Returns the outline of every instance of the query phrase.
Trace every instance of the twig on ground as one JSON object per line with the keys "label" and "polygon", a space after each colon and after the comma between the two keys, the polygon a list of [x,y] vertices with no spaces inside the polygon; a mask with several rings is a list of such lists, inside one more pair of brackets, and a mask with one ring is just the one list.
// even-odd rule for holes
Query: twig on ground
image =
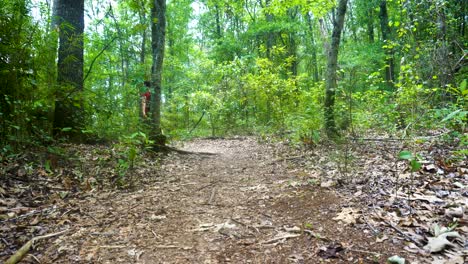
{"label": "twig on ground", "polygon": [[216,181],[214,181],[208,184],[201,187],[196,190],[197,192],[209,187],[218,183],[219,182],[221,181],[218,180]]}
{"label": "twig on ground", "polygon": [[366,217],[361,218],[363,219],[367,226],[371,229],[375,236],[376,235],[377,235],[381,233],[373,227],[367,220]]}
{"label": "twig on ground", "polygon": [[103,246],[99,246],[99,248],[114,249],[126,248],[128,246],[124,245],[105,245]]}
{"label": "twig on ground", "polygon": [[189,250],[193,248],[191,247],[187,247],[172,245],[156,245],[153,247],[160,249],[180,249]]}
{"label": "twig on ground", "polygon": [[284,234],[284,235],[268,240],[260,242],[258,243],[261,244],[271,244],[278,241],[285,239],[294,238],[301,236],[301,234]]}
{"label": "twig on ground", "polygon": [[325,240],[329,240],[328,238],[324,237],[323,236],[308,229],[304,229],[303,232],[308,234],[318,239]]}
{"label": "twig on ground", "polygon": [[353,252],[368,254],[375,255],[382,255],[381,253],[369,251],[363,250],[354,249],[350,248],[345,248],[345,250]]}
{"label": "twig on ground", "polygon": [[395,226],[394,225],[383,218],[379,216],[378,216],[383,222],[396,231],[400,234],[404,236],[405,238],[409,240],[415,244],[419,247],[425,246],[422,243],[416,240],[407,234],[402,231],[402,230]]}
{"label": "twig on ground", "polygon": [[6,261],[5,264],[14,264],[20,262],[25,256],[29,251],[36,241],[52,237],[58,236],[70,231],[70,229],[68,229],[59,232],[41,236],[34,237],[25,244]]}
{"label": "twig on ground", "polygon": [[211,194],[208,202],[206,203],[208,204],[212,204],[214,198],[217,192],[217,188],[215,187],[214,187],[211,192]]}

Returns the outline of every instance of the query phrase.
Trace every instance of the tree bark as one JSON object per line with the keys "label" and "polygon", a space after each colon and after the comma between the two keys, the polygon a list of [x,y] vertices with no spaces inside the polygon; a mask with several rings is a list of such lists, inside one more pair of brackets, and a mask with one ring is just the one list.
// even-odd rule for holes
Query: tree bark
{"label": "tree bark", "polygon": [[337,136],[336,124],[335,123],[334,112],[335,96],[337,85],[337,65],[340,42],[344,21],[347,5],[347,0],[339,0],[336,17],[334,15],[333,25],[333,29],[330,48],[328,52],[327,67],[326,87],[325,96],[324,112],[325,124],[325,129],[328,137],[333,138]]}
{"label": "tree bark", "polygon": [[165,145],[165,138],[162,133],[161,126],[161,92],[163,63],[165,48],[166,20],[166,0],[154,0],[154,4],[152,8],[152,60],[153,58],[152,66],[151,85],[153,90],[151,98],[151,112],[152,119],[150,136],[156,145]]}
{"label": "tree bark", "polygon": [[73,140],[80,140],[81,130],[84,124],[82,97],[81,93],[83,89],[83,43],[84,21],[84,0],[60,0],[53,2],[57,4],[56,8],[57,24],[59,27],[59,44],[57,70],[57,83],[59,87],[56,92],[56,97],[54,117],[54,130],[55,136],[65,131]]}

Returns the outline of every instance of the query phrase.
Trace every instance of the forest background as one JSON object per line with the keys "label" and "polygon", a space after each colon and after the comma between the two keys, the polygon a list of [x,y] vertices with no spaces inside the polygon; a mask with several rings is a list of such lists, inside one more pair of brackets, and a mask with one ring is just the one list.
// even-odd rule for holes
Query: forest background
{"label": "forest background", "polygon": [[[167,0],[164,54],[161,91],[160,129],[169,141],[201,136],[222,136],[239,134],[276,135],[297,144],[316,144],[325,138],[348,135],[362,136],[371,131],[400,137],[443,128],[449,138],[458,138],[461,146],[468,145],[466,130],[468,90],[466,86],[467,2],[462,0],[443,1],[355,0],[346,1],[264,0],[227,1],[223,0]],[[141,117],[140,94],[144,81],[152,78],[155,44],[150,35],[162,20],[150,14],[153,6],[164,1],[129,0],[109,1],[44,1],[10,0],[0,2],[0,155],[2,159],[33,146],[50,144],[55,141],[124,141],[133,140],[149,142],[149,131]],[[335,49],[339,62],[330,70],[330,58]],[[75,24],[59,20],[71,14],[77,16]],[[344,14],[343,29],[338,28]]]}

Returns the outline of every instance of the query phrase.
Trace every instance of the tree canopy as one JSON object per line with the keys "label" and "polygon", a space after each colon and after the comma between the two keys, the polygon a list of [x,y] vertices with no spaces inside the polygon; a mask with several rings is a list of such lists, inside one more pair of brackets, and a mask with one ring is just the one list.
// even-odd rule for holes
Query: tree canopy
{"label": "tree canopy", "polygon": [[[83,14],[73,11],[73,4],[66,1],[10,0],[1,2],[0,85],[0,144],[3,155],[28,144],[43,144],[55,140],[71,138],[71,131],[81,134],[80,140],[117,140],[123,136],[139,132],[150,134],[150,128],[171,140],[197,136],[221,136],[231,134],[275,134],[299,143],[326,139],[327,126],[333,126],[338,135],[361,134],[371,130],[404,135],[422,130],[445,128],[461,132],[465,131],[467,118],[466,57],[466,1],[401,1],[397,0],[309,1],[250,0],[242,1],[208,0],[193,1],[189,0],[169,1],[164,1],[128,0],[84,1]],[[141,95],[144,81],[152,81],[153,95],[151,120],[143,120],[140,111]],[[78,14],[78,20],[66,20],[69,13]]]}

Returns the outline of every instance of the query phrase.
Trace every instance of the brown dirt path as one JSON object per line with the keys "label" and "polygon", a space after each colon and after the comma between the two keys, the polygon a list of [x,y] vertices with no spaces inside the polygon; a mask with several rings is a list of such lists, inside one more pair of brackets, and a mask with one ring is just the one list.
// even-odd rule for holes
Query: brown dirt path
{"label": "brown dirt path", "polygon": [[62,220],[58,225],[73,230],[43,247],[42,263],[331,263],[384,263],[389,256],[401,253],[400,246],[389,240],[379,243],[369,230],[354,226],[346,226],[332,219],[346,206],[349,200],[346,196],[313,184],[304,186],[294,186],[293,181],[304,176],[305,172],[281,158],[286,150],[286,146],[261,144],[252,138],[237,138],[226,140],[196,140],[185,144],[184,150],[196,152],[210,152],[216,155],[171,155],[164,159],[160,168],[153,169],[162,171],[156,182],[133,192],[110,192],[96,191],[79,200],[70,200],[70,210],[61,215]]}

